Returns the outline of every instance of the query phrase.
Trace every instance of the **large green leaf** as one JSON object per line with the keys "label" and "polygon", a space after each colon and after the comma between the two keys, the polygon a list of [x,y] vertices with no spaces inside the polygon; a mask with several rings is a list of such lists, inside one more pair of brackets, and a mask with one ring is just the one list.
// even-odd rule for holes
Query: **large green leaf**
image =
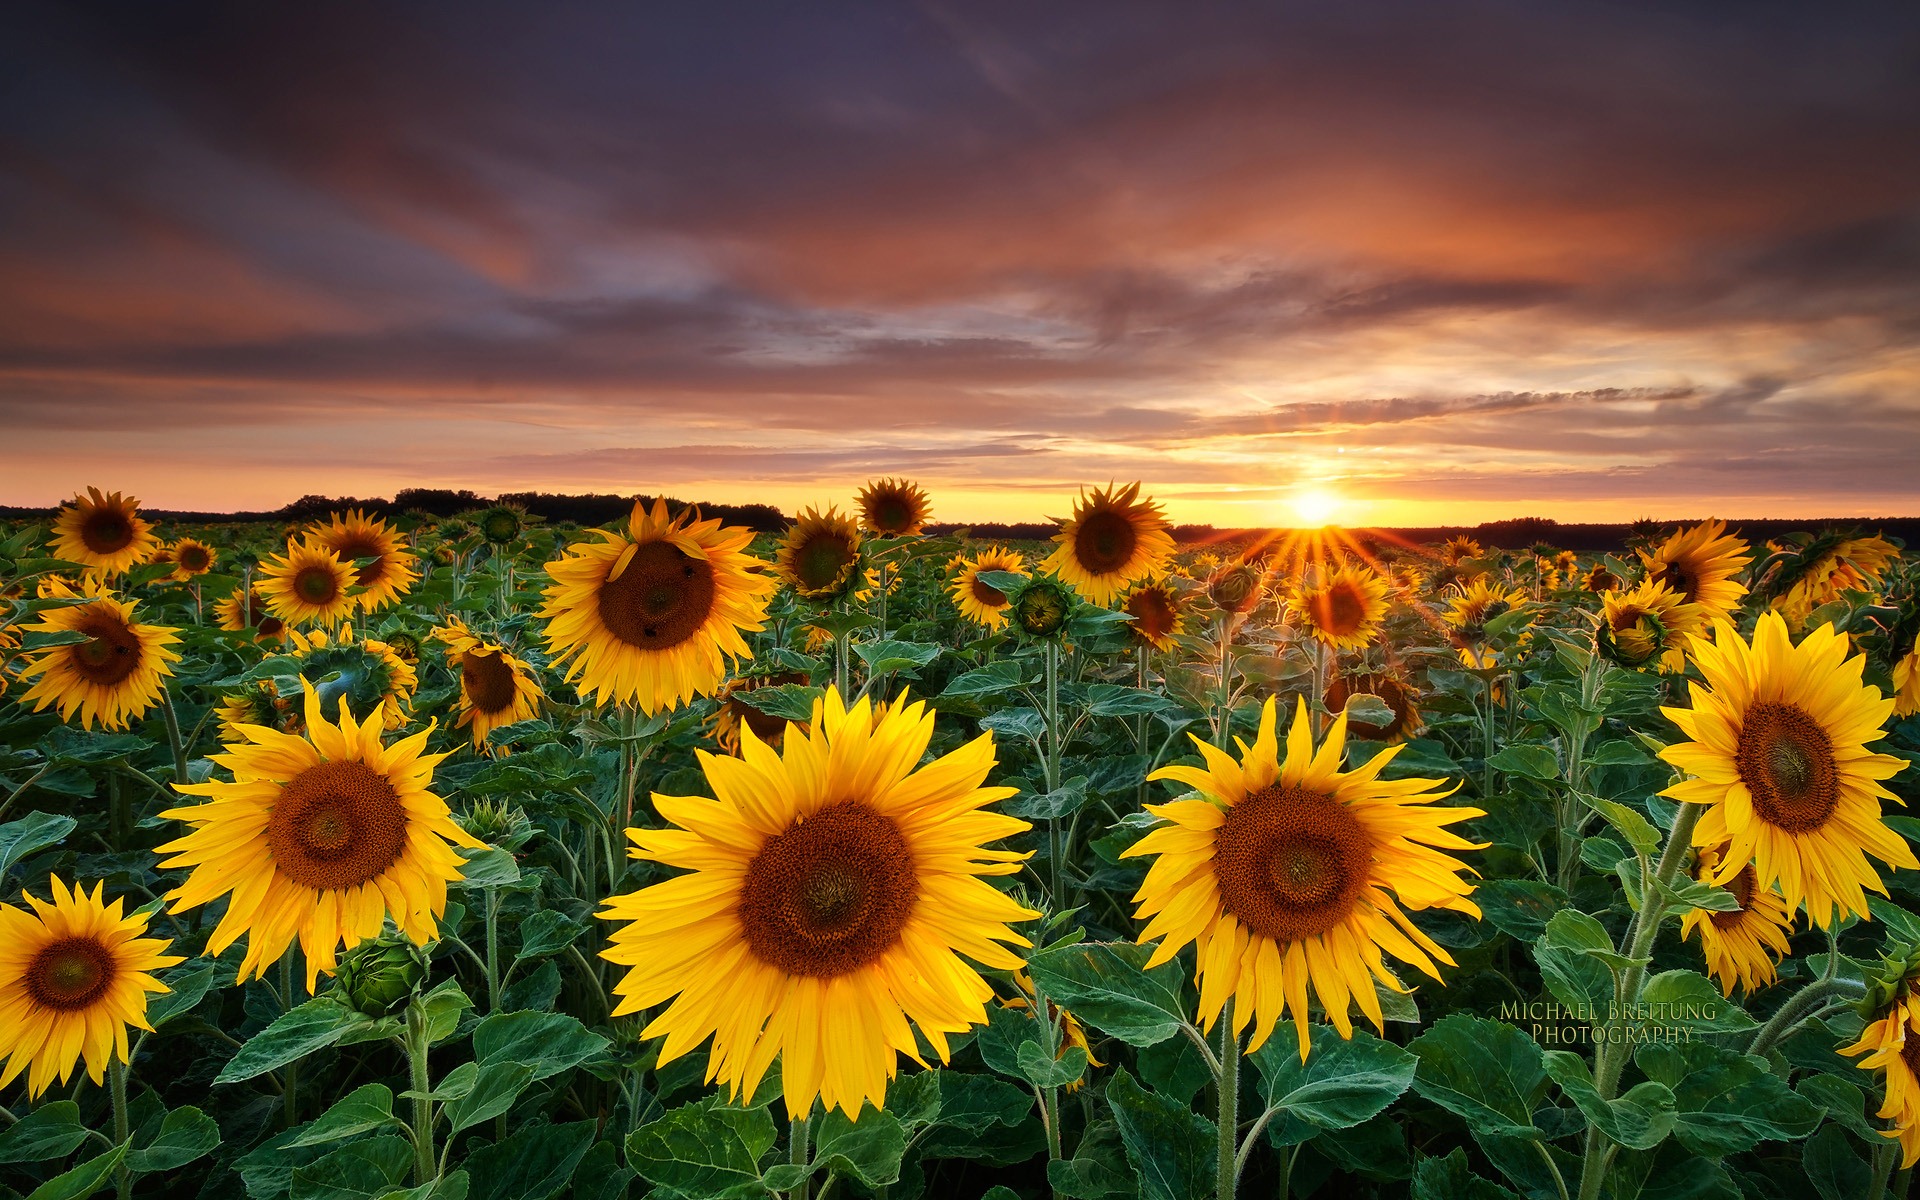
{"label": "large green leaf", "polygon": [[1702,1042],[1643,1045],[1636,1054],[1636,1063],[1648,1077],[1672,1089],[1677,1111],[1676,1140],[1692,1153],[1715,1158],[1751,1149],[1763,1140],[1793,1141],[1808,1136],[1823,1117],[1823,1104],[1790,1091],[1786,1083],[1772,1072],[1766,1060]]}
{"label": "large green leaf", "polygon": [[526,1011],[495,1014],[480,1021],[473,1029],[474,1058],[483,1065],[502,1061],[523,1063],[532,1069],[531,1081],[543,1079],[583,1063],[604,1051],[609,1044],[607,1039],[586,1029],[577,1018],[565,1014]]}
{"label": "large green leaf", "polygon": [[653,1184],[686,1196],[724,1196],[741,1187],[757,1190],[761,1174],[760,1162],[776,1142],[776,1129],[772,1118],[765,1108],[743,1109],[727,1106],[717,1095],[676,1109],[635,1131],[627,1140],[628,1161],[640,1177]]}
{"label": "large green leaf", "polygon": [[1531,1116],[1548,1089],[1540,1046],[1514,1026],[1468,1014],[1454,1014],[1440,1020],[1407,1048],[1420,1060],[1413,1087],[1424,1098],[1460,1116],[1476,1136],[1539,1137]]}
{"label": "large green leaf", "polygon": [[59,843],[77,827],[77,821],[69,815],[52,815],[35,811],[18,820],[0,826],[0,881],[4,879],[15,865],[33,854]]}
{"label": "large green leaf", "polygon": [[324,994],[314,998],[284,1013],[246,1042],[215,1078],[214,1083],[230,1083],[243,1081],[280,1067],[337,1042],[351,1031],[372,1026],[374,1020]]}
{"label": "large green leaf", "polygon": [[519,1095],[533,1080],[533,1067],[529,1064],[510,1061],[495,1061],[480,1065],[474,1076],[472,1086],[462,1095],[446,1103],[443,1111],[451,1132],[457,1132],[500,1115],[508,1110]]}
{"label": "large green leaf", "polygon": [[939,1089],[938,1117],[915,1145],[922,1158],[966,1158],[998,1165],[1024,1162],[1044,1149],[1044,1134],[1034,1115],[1035,1102],[1032,1092],[992,1077],[949,1070],[936,1071]]}
{"label": "large green leaf", "polygon": [[567,1188],[579,1164],[593,1143],[598,1122],[587,1120],[558,1125],[538,1125],[522,1129],[498,1143],[475,1151],[464,1164],[472,1181],[469,1200],[547,1200]]}
{"label": "large green leaf", "polygon": [[1177,1034],[1187,1021],[1188,1005],[1183,995],[1184,971],[1176,962],[1166,962],[1150,970],[1145,967],[1152,948],[1128,943],[1095,943],[1075,944],[1033,955],[1028,968],[1049,999],[1072,1012],[1077,1018],[1111,1036],[1135,1046],[1149,1046]]}
{"label": "large green leaf", "polygon": [[1411,1183],[1411,1200],[1521,1200],[1514,1192],[1471,1173],[1464,1149],[1456,1147],[1444,1158],[1424,1158],[1414,1167]]}
{"label": "large green leaf", "polygon": [[1515,774],[1541,781],[1553,781],[1561,775],[1559,765],[1552,751],[1542,746],[1525,743],[1517,743],[1504,747],[1490,758],[1487,764],[1491,769],[1504,775]]}
{"label": "large green leaf", "polygon": [[128,1169],[135,1173],[170,1171],[190,1163],[214,1150],[221,1142],[220,1128],[214,1120],[196,1107],[184,1106],[168,1112],[153,1140],[144,1147],[130,1150],[125,1159]]}
{"label": "large green leaf", "polygon": [[39,1186],[29,1195],[28,1200],[83,1200],[108,1186],[112,1175],[127,1151],[124,1144],[83,1162]]}
{"label": "large green leaf", "polygon": [[1839,1126],[1829,1124],[1808,1140],[1803,1149],[1801,1167],[1805,1176],[1824,1200],[1861,1200],[1869,1196],[1872,1167],[1870,1161]]}
{"label": "large green leaf", "polygon": [[1054,1192],[1071,1200],[1120,1200],[1138,1195],[1138,1186],[1127,1164],[1124,1147],[1115,1122],[1100,1119],[1091,1125],[1076,1144],[1072,1158],[1048,1162],[1048,1181]]}
{"label": "large green leaf", "polygon": [[868,666],[870,672],[875,675],[899,671],[910,671],[926,666],[940,655],[942,647],[938,644],[886,640],[858,643],[853,646],[854,651]]}
{"label": "large green leaf", "polygon": [[88,1129],[81,1123],[77,1103],[67,1100],[47,1102],[30,1111],[0,1134],[0,1164],[40,1162],[65,1157],[86,1140]]}
{"label": "large green leaf", "polygon": [[414,1160],[411,1144],[400,1136],[384,1135],[350,1142],[310,1162],[292,1169],[289,1191],[291,1200],[362,1200],[383,1195],[404,1183]]}
{"label": "large green leaf", "polygon": [[303,1125],[286,1145],[290,1148],[331,1143],[397,1123],[392,1107],[393,1095],[387,1086],[375,1083],[364,1085],[335,1102],[319,1117]]}
{"label": "large green leaf", "polygon": [[1674,1094],[1665,1084],[1649,1080],[1634,1086],[1622,1095],[1609,1099],[1599,1095],[1586,1060],[1568,1051],[1545,1051],[1542,1064],[1548,1074],[1593,1126],[1612,1141],[1631,1149],[1646,1150],[1660,1143],[1673,1129],[1676,1122]]}
{"label": "large green leaf", "polygon": [[1495,879],[1482,882],[1474,890],[1473,899],[1481,908],[1486,921],[1502,931],[1524,942],[1531,942],[1544,932],[1548,920],[1567,903],[1567,893],[1552,885],[1540,881]]}
{"label": "large green leaf", "polygon": [[1323,1027],[1313,1040],[1306,1062],[1300,1061],[1298,1033],[1291,1022],[1282,1022],[1252,1058],[1260,1076],[1260,1091],[1268,1107],[1279,1110],[1268,1130],[1278,1145],[1293,1145],[1313,1137],[1319,1131],[1351,1127],[1379,1115],[1408,1088],[1415,1076],[1419,1061],[1411,1053],[1362,1030],[1355,1030],[1352,1040],[1343,1039]]}
{"label": "large green leaf", "polygon": [[1142,1200],[1189,1200],[1210,1194],[1213,1188],[1216,1168],[1217,1135],[1214,1123],[1192,1111],[1187,1105],[1142,1089],[1124,1069],[1118,1069],[1108,1084],[1106,1094],[1128,1158],[1139,1178]]}
{"label": "large green leaf", "polygon": [[814,1170],[827,1169],[871,1189],[888,1186],[898,1180],[906,1144],[906,1132],[902,1122],[891,1114],[867,1106],[855,1122],[837,1108],[826,1113],[819,1122],[814,1137]]}

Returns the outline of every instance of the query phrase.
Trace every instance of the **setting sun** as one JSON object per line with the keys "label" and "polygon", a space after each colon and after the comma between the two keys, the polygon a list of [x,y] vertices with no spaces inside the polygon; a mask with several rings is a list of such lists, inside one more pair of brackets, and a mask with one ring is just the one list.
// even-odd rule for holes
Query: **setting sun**
{"label": "setting sun", "polygon": [[1300,491],[1289,497],[1288,504],[1298,526],[1305,527],[1317,527],[1333,523],[1341,507],[1341,499],[1328,489],[1317,487]]}

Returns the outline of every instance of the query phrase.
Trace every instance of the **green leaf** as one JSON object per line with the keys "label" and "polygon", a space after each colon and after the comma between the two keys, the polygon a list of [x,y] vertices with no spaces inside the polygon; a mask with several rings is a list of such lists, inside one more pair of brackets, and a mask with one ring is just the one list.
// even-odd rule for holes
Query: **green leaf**
{"label": "green leaf", "polygon": [[1612,938],[1596,917],[1567,907],[1556,913],[1546,924],[1545,940],[1550,947],[1587,955],[1613,969],[1624,969],[1637,961],[1616,952]]}
{"label": "green leaf", "polygon": [[830,1110],[820,1119],[814,1142],[814,1170],[824,1168],[850,1178],[869,1189],[887,1186],[898,1180],[906,1145],[906,1132],[901,1122],[891,1114],[866,1105],[856,1120],[851,1120],[839,1109]]}
{"label": "green leaf", "polygon": [[871,673],[876,674],[915,669],[926,666],[940,655],[942,648],[939,644],[883,640],[854,644],[853,650],[868,666]]}
{"label": "green leaf", "polygon": [[1413,1087],[1424,1098],[1461,1117],[1475,1136],[1502,1136],[1529,1139],[1540,1137],[1531,1116],[1546,1092],[1547,1082],[1540,1046],[1514,1026],[1466,1014],[1453,1014],[1441,1019],[1407,1048],[1420,1060]]}
{"label": "green leaf", "polygon": [[425,1013],[429,1045],[437,1044],[452,1036],[458,1027],[461,1013],[473,1007],[473,1003],[454,979],[448,979],[421,996],[418,1001]]}
{"label": "green leaf", "polygon": [[0,1133],[0,1164],[40,1162],[65,1157],[86,1140],[88,1131],[80,1121],[78,1106],[73,1101],[59,1100],[44,1104],[30,1111],[14,1124]]}
{"label": "green leaf", "polygon": [[1516,1193],[1476,1175],[1470,1171],[1465,1150],[1456,1146],[1445,1158],[1424,1158],[1413,1168],[1411,1193],[1412,1200],[1521,1200]]}
{"label": "green leaf", "polygon": [[442,1177],[416,1187],[393,1189],[382,1194],[375,1200],[466,1200],[469,1190],[470,1178],[466,1170],[456,1170]]}
{"label": "green leaf", "polygon": [[1658,1028],[1690,1030],[1696,1033],[1729,1033],[1752,1029],[1758,1024],[1743,1008],[1724,997],[1713,983],[1697,972],[1675,970],[1652,976],[1643,986],[1639,1004],[1650,1007],[1641,1020],[1644,1025]]}
{"label": "green leaf", "polygon": [[1358,693],[1348,697],[1343,710],[1350,723],[1372,726],[1378,729],[1389,726],[1395,718],[1395,712],[1389,704],[1378,696],[1368,693]]}
{"label": "green leaf", "polygon": [[445,1105],[443,1112],[449,1124],[449,1133],[455,1133],[506,1112],[518,1096],[533,1081],[533,1067],[528,1064],[508,1061],[488,1063],[479,1067],[470,1090]]}
{"label": "green leaf", "polygon": [[921,1158],[965,1158],[1000,1166],[1026,1161],[1045,1149],[1045,1138],[1038,1121],[1033,1119],[1034,1099],[1032,1092],[992,1077],[949,1070],[936,1071],[939,1090],[939,1115],[932,1127],[922,1134],[916,1148]]}
{"label": "green leaf", "polygon": [[1009,595],[1020,588],[1029,578],[1026,573],[994,570],[977,573],[976,578],[989,587]]}
{"label": "green leaf", "polygon": [[494,1145],[483,1147],[467,1157],[465,1166],[473,1182],[470,1200],[547,1200],[567,1188],[580,1162],[594,1142],[597,1122],[591,1119],[559,1125],[539,1125],[520,1130]]}
{"label": "green leaf", "polygon": [[1627,739],[1617,739],[1601,743],[1589,751],[1584,761],[1589,766],[1635,766],[1648,765],[1655,761],[1638,743]]}
{"label": "green leaf", "polygon": [[1482,908],[1484,919],[1503,932],[1525,942],[1531,942],[1543,934],[1549,919],[1566,905],[1568,897],[1564,891],[1545,882],[1513,879],[1496,879],[1483,882],[1474,890],[1473,899]]}
{"label": "green leaf", "polygon": [[1839,1126],[1827,1125],[1806,1142],[1801,1159],[1801,1169],[1824,1200],[1858,1200],[1869,1195],[1873,1171],[1870,1162],[1855,1146]]}
{"label": "green leaf", "polygon": [[[1796,1141],[1810,1134],[1824,1116],[1821,1102],[1791,1092],[1784,1080],[1773,1074],[1767,1061],[1703,1042],[1646,1044],[1639,1049],[1634,1059],[1648,1077],[1673,1089],[1677,1112],[1676,1140],[1691,1153],[1716,1159],[1751,1149],[1763,1140]],[[1814,1077],[1837,1083],[1829,1077]]]}
{"label": "green leaf", "polygon": [[481,889],[502,887],[517,883],[521,877],[518,863],[510,852],[495,847],[469,853],[460,878],[449,886]]}
{"label": "green leaf", "polygon": [[608,1039],[587,1030],[576,1018],[565,1014],[528,1011],[496,1014],[485,1018],[473,1029],[474,1058],[482,1065],[503,1061],[524,1063],[532,1069],[531,1081],[537,1081],[582,1064],[602,1052],[609,1044]]}
{"label": "green leaf", "polygon": [[560,953],[584,935],[587,927],[564,913],[554,909],[540,909],[527,918],[519,927],[521,941],[518,956],[521,961],[533,961]]}
{"label": "green leaf", "polygon": [[413,1152],[409,1142],[398,1136],[386,1135],[354,1141],[308,1163],[295,1166],[290,1175],[290,1200],[363,1200],[384,1195],[402,1184],[413,1162]]}
{"label": "green leaf", "polygon": [[656,1185],[691,1195],[719,1196],[740,1185],[757,1185],[761,1175],[759,1164],[777,1140],[774,1122],[765,1108],[741,1109],[725,1105],[717,1095],[679,1108],[633,1132],[627,1140],[628,1161],[640,1177]]}
{"label": "green leaf", "polygon": [[94,1194],[107,1185],[114,1170],[119,1165],[127,1150],[124,1144],[84,1162],[39,1186],[29,1195],[28,1200],[81,1200]]}
{"label": "green leaf", "polygon": [[925,1070],[910,1074],[898,1076],[888,1085],[883,1108],[894,1115],[908,1130],[917,1130],[936,1121],[940,1113],[940,1071]]}
{"label": "green leaf", "polygon": [[149,1002],[146,1015],[150,1025],[157,1030],[170,1020],[188,1012],[197,1006],[211,988],[216,966],[211,963],[197,963],[166,973],[162,980],[171,990],[166,993],[154,994]]}
{"label": "green leaf", "polygon": [[1419,1062],[1410,1052],[1356,1028],[1351,1041],[1330,1035],[1324,1028],[1312,1042],[1306,1062],[1301,1062],[1297,1030],[1291,1022],[1282,1022],[1252,1059],[1261,1077],[1261,1093],[1268,1107],[1280,1110],[1269,1130],[1276,1145],[1293,1145],[1311,1138],[1319,1131],[1349,1128],[1379,1115],[1413,1083]]}
{"label": "green leaf", "polygon": [[1216,1126],[1182,1104],[1142,1089],[1125,1070],[1117,1068],[1105,1091],[1127,1155],[1139,1179],[1143,1200],[1187,1200],[1212,1193],[1215,1178]]}
{"label": "green leaf", "polygon": [[1661,835],[1658,829],[1644,816],[1635,809],[1617,802],[1575,791],[1577,798],[1604,818],[1612,827],[1623,835],[1634,850],[1642,856],[1650,855],[1659,846]]}
{"label": "green leaf", "polygon": [[733,698],[770,716],[786,721],[803,722],[811,720],[815,701],[824,695],[824,689],[816,686],[789,683],[750,689],[733,693]]}
{"label": "green leaf", "polygon": [[1515,774],[1541,781],[1552,781],[1560,778],[1560,768],[1554,753],[1545,747],[1533,744],[1517,743],[1502,748],[1489,759],[1487,765],[1501,774]]}
{"label": "green leaf", "polygon": [[1665,890],[1669,900],[1669,910],[1682,912],[1698,909],[1715,912],[1738,912],[1741,907],[1736,897],[1723,888],[1702,882],[1689,880],[1677,885],[1666,885]]}
{"label": "green leaf", "polygon": [[328,996],[313,998],[283,1014],[246,1042],[215,1078],[214,1083],[232,1083],[254,1078],[337,1042],[350,1031],[373,1025],[372,1019]]}
{"label": "green leaf", "polygon": [[1076,1046],[1067,1047],[1057,1059],[1036,1042],[1027,1042],[1020,1045],[1017,1051],[1018,1074],[1039,1088],[1060,1087],[1077,1082],[1085,1073],[1088,1063],[1088,1055],[1083,1048]]}
{"label": "green leaf", "polygon": [[134,1173],[174,1170],[211,1152],[221,1143],[221,1132],[216,1122],[197,1107],[183,1106],[167,1113],[153,1141],[143,1148],[130,1150],[126,1157],[126,1166]]}
{"label": "green leaf", "polygon": [[1545,1070],[1587,1119],[1609,1139],[1630,1149],[1646,1150],[1660,1143],[1673,1129],[1676,1122],[1674,1093],[1664,1084],[1650,1080],[1636,1085],[1619,1097],[1609,1100],[1599,1095],[1585,1060],[1567,1051],[1547,1051],[1542,1054]]}
{"label": "green leaf", "polygon": [[1116,1124],[1109,1120],[1098,1120],[1087,1128],[1077,1144],[1072,1159],[1048,1162],[1048,1181],[1053,1191],[1072,1200],[1124,1200],[1138,1195],[1138,1188],[1128,1167]]}
{"label": "green leaf", "polygon": [[35,811],[18,820],[0,826],[0,879],[4,879],[15,865],[38,851],[59,843],[77,827],[77,821],[71,816],[61,815],[57,816]]}
{"label": "green leaf", "polygon": [[1186,972],[1173,960],[1148,970],[1145,965],[1152,953],[1151,948],[1130,943],[1080,943],[1032,955],[1028,969],[1050,999],[1086,1023],[1115,1038],[1138,1047],[1150,1046],[1176,1034],[1186,1023],[1189,1006],[1181,993]]}
{"label": "green leaf", "polygon": [[1002,659],[960,675],[949,681],[940,694],[941,699],[996,695],[1038,682],[1029,678],[1028,663],[1021,659]]}
{"label": "green leaf", "polygon": [[1179,707],[1178,702],[1159,691],[1112,684],[1094,684],[1086,688],[1079,700],[1085,712],[1097,717],[1121,717],[1171,711]]}
{"label": "green leaf", "polygon": [[1544,933],[1533,945],[1533,955],[1541,971],[1542,981],[1555,1000],[1595,1021],[1605,1012],[1614,995],[1613,974],[1605,965],[1585,953],[1552,945]]}
{"label": "green leaf", "polygon": [[295,1137],[285,1144],[290,1148],[327,1144],[397,1123],[392,1110],[393,1093],[384,1085],[375,1083],[362,1086],[334,1103],[319,1117],[302,1126]]}
{"label": "green leaf", "polygon": [[1867,1098],[1861,1088],[1834,1076],[1816,1073],[1807,1075],[1799,1084],[1795,1092],[1802,1097],[1822,1106],[1828,1118],[1840,1124],[1864,1140],[1870,1141],[1880,1136],[1866,1118]]}

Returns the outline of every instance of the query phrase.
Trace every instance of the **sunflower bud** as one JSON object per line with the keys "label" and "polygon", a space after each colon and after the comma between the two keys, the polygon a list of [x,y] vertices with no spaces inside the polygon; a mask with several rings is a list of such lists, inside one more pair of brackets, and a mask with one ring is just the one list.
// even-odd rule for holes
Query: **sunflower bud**
{"label": "sunflower bud", "polygon": [[1073,608],[1074,598],[1064,586],[1055,580],[1042,577],[1030,580],[1016,591],[1009,602],[1015,623],[1029,637],[1045,639],[1059,637]]}
{"label": "sunflower bud", "polygon": [[478,514],[473,520],[484,539],[495,546],[507,546],[516,541],[523,531],[525,524],[522,514],[514,508],[502,505],[496,505]]}
{"label": "sunflower bud", "polygon": [[1245,614],[1257,606],[1260,601],[1263,581],[1262,572],[1251,563],[1239,562],[1223,567],[1208,580],[1207,593],[1212,602],[1226,613]]}
{"label": "sunflower bud", "polygon": [[519,850],[532,836],[533,826],[524,811],[502,799],[475,799],[465,813],[454,814],[456,822],[472,836],[495,847],[511,852]]}
{"label": "sunflower bud", "polygon": [[376,1017],[398,1012],[417,991],[427,972],[427,961],[423,952],[402,935],[390,929],[377,938],[360,942],[343,956],[330,992],[335,997],[363,1014]]}
{"label": "sunflower bud", "polygon": [[1602,619],[1595,630],[1595,649],[1601,656],[1623,667],[1640,668],[1658,659],[1667,650],[1668,632],[1658,617],[1649,611],[1630,614],[1624,624]]}
{"label": "sunflower bud", "polygon": [[1911,990],[1911,981],[1920,976],[1920,943],[1894,942],[1888,948],[1879,965],[1864,972],[1866,988],[1865,994],[1855,1007],[1864,1019],[1871,1021],[1883,1016],[1893,1005]]}

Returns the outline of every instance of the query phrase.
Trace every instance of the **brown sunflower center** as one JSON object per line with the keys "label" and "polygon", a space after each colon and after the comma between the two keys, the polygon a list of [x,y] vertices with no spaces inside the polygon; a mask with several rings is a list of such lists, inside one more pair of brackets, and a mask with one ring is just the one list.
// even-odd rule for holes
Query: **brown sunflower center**
{"label": "brown sunflower center", "polygon": [[793,557],[794,572],[797,582],[806,591],[818,591],[830,588],[840,582],[847,567],[854,560],[854,550],[845,538],[836,533],[827,532],[814,535],[802,544]]}
{"label": "brown sunflower center", "polygon": [[1092,574],[1099,575],[1119,572],[1132,560],[1138,539],[1133,523],[1122,513],[1108,509],[1100,509],[1085,515],[1077,525],[1073,539],[1074,556],[1083,569]]}
{"label": "brown sunflower center", "polygon": [[513,704],[517,693],[514,671],[501,653],[470,650],[463,654],[461,662],[462,678],[468,700],[473,708],[489,714],[506,710]]}
{"label": "brown sunflower center", "polygon": [[1283,944],[1324,933],[1343,921],[1356,905],[1367,883],[1371,861],[1371,839],[1350,811],[1331,796],[1277,784],[1253,793],[1231,807],[1215,836],[1214,869],[1224,908],[1250,929]]}
{"label": "brown sunflower center", "polygon": [[80,532],[81,540],[88,550],[101,555],[113,554],[128,547],[135,539],[135,528],[127,514],[112,508],[100,508],[89,513],[81,523]]}
{"label": "brown sunflower center", "polygon": [[716,600],[714,569],[705,559],[693,557],[668,541],[658,540],[638,544],[622,569],[618,564],[598,593],[598,612],[607,629],[619,640],[647,650],[665,650],[689,640],[704,626]]}
{"label": "brown sunflower center", "polygon": [[970,589],[974,600],[983,605],[993,608],[1001,607],[1007,604],[1008,598],[1004,592],[986,584],[976,576],[970,583]]}
{"label": "brown sunflower center", "polygon": [[338,540],[329,547],[344,563],[372,557],[373,561],[357,569],[356,583],[362,586],[369,586],[383,577],[386,565],[385,550],[377,541],[363,535],[351,535]]}
{"label": "brown sunflower center", "polygon": [[1915,1036],[1910,1033],[1904,1039],[1901,1051],[1901,1058],[1912,1075],[1920,1076],[1920,1036]]}
{"label": "brown sunflower center", "polygon": [[116,960],[109,948],[96,938],[87,936],[70,936],[47,944],[35,954],[24,973],[23,982],[30,997],[43,1007],[69,1012],[87,1009],[102,997],[113,983],[117,972]]}
{"label": "brown sunflower center", "polygon": [[1356,695],[1371,694],[1383,701],[1393,712],[1393,718],[1384,726],[1357,720],[1349,720],[1349,733],[1363,738],[1382,740],[1396,736],[1406,729],[1410,716],[1410,699],[1405,688],[1393,676],[1369,673],[1335,678],[1327,687],[1324,699],[1329,711],[1335,713],[1344,710],[1350,698]]}
{"label": "brown sunflower center", "polygon": [[912,527],[914,515],[913,508],[906,498],[896,493],[885,493],[872,500],[868,518],[877,532],[889,535],[905,534]]}
{"label": "brown sunflower center", "polygon": [[355,887],[379,877],[399,859],[406,845],[409,818],[390,780],[363,762],[344,761],[317,763],[285,783],[268,819],[267,839],[277,870],[297,883],[324,891]]}
{"label": "brown sunflower center", "polygon": [[1313,611],[1316,621],[1324,632],[1338,636],[1352,635],[1364,623],[1365,605],[1350,584],[1340,583],[1325,593],[1314,597]]}
{"label": "brown sunflower center", "polygon": [[192,572],[204,572],[210,565],[209,553],[205,547],[193,545],[180,548],[177,553],[176,560],[180,567]]}
{"label": "brown sunflower center", "polygon": [[142,660],[142,648],[140,640],[127,623],[111,612],[98,611],[88,615],[77,627],[89,640],[71,646],[69,661],[73,669],[90,683],[108,687],[121,683],[138,668]]}
{"label": "brown sunflower center", "polygon": [[1692,574],[1685,565],[1679,562],[1668,562],[1655,578],[1689,602],[1695,601],[1695,581]]}
{"label": "brown sunflower center", "polygon": [[1757,888],[1757,876],[1753,865],[1749,864],[1723,886],[1735,899],[1740,908],[1736,911],[1725,912],[1715,911],[1709,915],[1716,928],[1726,928],[1736,926],[1742,921],[1754,898]]}
{"label": "brown sunflower center", "polygon": [[872,963],[896,943],[918,899],[917,878],[911,851],[895,822],[863,803],[852,800],[827,807],[767,840],[748,868],[738,910],[750,949],[759,959],[790,974],[818,978],[838,977]]}
{"label": "brown sunflower center", "polygon": [[313,564],[301,567],[293,577],[292,589],[297,597],[306,604],[317,606],[329,605],[340,597],[341,589],[338,578],[330,567],[322,564]]}
{"label": "brown sunflower center", "polygon": [[1737,742],[1736,767],[1741,780],[1750,790],[1755,811],[1767,823],[1792,834],[1822,828],[1836,810],[1839,794],[1837,769],[1830,737],[1815,719],[1796,705],[1765,701],[1754,704],[1746,713]]}
{"label": "brown sunflower center", "polygon": [[1150,640],[1163,640],[1172,634],[1175,621],[1175,613],[1166,596],[1155,588],[1134,593],[1127,601],[1126,610],[1134,619],[1134,631],[1137,636]]}

